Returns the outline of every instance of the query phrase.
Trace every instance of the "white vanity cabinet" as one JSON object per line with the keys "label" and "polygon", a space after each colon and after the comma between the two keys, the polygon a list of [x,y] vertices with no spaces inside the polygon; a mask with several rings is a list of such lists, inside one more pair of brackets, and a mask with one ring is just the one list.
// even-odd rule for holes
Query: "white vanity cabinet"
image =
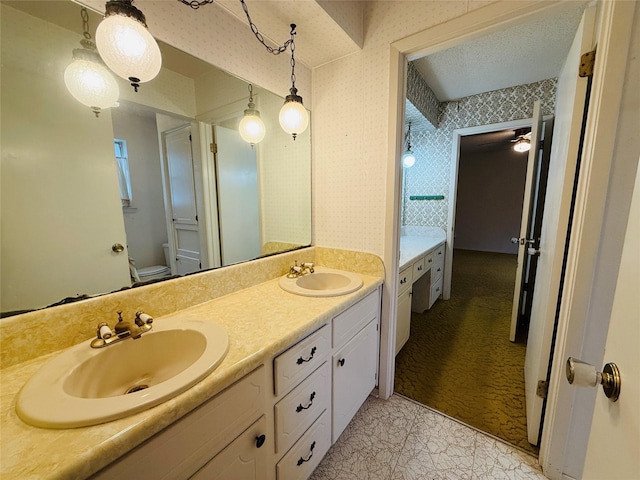
{"label": "white vanity cabinet", "polygon": [[374,388],[377,383],[379,340],[379,324],[380,298],[377,290],[333,319],[333,345],[334,353],[332,357],[333,385],[332,420],[332,442],[335,442]]}
{"label": "white vanity cabinet", "polygon": [[[265,368],[261,366],[237,382],[105,468],[93,476],[92,480],[123,479],[166,479],[177,480],[191,478],[195,473],[197,478],[215,478],[197,472],[206,465],[227,465],[231,468],[243,468],[243,462],[251,457],[254,464],[266,464],[274,442],[264,418],[268,382]],[[264,478],[243,475],[225,478]],[[261,475],[267,470],[259,470]]]}
{"label": "white vanity cabinet", "polygon": [[410,336],[411,311],[412,283],[413,276],[417,270],[420,275],[424,274],[424,261],[419,263],[423,268],[420,269],[414,266],[410,265],[400,271],[398,283],[398,294],[397,317],[396,331],[395,354],[397,355]]}

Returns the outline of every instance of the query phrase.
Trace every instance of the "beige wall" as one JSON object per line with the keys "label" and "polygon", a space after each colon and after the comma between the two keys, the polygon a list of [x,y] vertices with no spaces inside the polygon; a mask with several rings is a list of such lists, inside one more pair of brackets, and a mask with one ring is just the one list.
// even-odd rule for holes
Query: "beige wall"
{"label": "beige wall", "polygon": [[385,207],[388,195],[394,195],[386,190],[387,163],[394,160],[387,158],[388,142],[390,44],[409,35],[459,16],[491,2],[481,1],[406,1],[371,2],[365,9],[365,37],[363,50],[313,70],[314,100],[312,107],[314,124],[313,135],[313,244],[364,251],[383,256],[384,236],[393,232],[385,232]]}

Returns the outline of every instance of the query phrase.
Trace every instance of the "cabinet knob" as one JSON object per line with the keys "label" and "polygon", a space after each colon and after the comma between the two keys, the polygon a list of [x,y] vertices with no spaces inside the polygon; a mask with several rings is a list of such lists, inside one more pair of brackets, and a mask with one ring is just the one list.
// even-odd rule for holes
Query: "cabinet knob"
{"label": "cabinet knob", "polygon": [[257,448],[261,448],[264,444],[266,440],[266,435],[264,434],[260,434],[262,435],[256,436],[256,446]]}
{"label": "cabinet knob", "polygon": [[338,363],[339,366],[344,366],[345,362],[345,359],[343,358],[341,359],[339,359],[337,363]]}

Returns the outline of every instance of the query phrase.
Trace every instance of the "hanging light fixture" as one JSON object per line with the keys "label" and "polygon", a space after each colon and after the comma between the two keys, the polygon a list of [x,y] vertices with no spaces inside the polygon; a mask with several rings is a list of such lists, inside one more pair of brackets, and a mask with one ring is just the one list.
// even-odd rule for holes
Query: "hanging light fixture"
{"label": "hanging light fixture", "polygon": [[130,82],[137,93],[140,83],[148,82],[156,77],[160,70],[162,62],[160,50],[154,38],[148,31],[144,14],[132,5],[133,0],[109,0],[106,4],[105,18],[99,25],[96,32],[96,41],[98,50],[103,60],[114,73]]}
{"label": "hanging light fixture", "polygon": [[279,113],[279,123],[285,132],[292,135],[295,141],[296,136],[304,132],[308,126],[309,122],[309,118],[307,110],[303,105],[303,98],[297,94],[297,89],[295,86],[295,58],[294,54],[295,48],[294,38],[296,25],[291,23],[290,41],[291,59],[291,78],[292,86],[290,90],[290,95],[286,96],[284,104]]}
{"label": "hanging light fixture", "polygon": [[407,149],[402,157],[402,161],[403,167],[407,168],[411,168],[415,164],[416,160],[415,156],[411,150],[411,121],[408,124],[408,130],[405,138],[407,145]]}
{"label": "hanging light fixture", "polygon": [[248,84],[249,94],[249,99],[248,108],[244,111],[244,115],[239,124],[239,131],[241,138],[253,147],[258,143],[264,139],[266,131],[264,123],[260,117],[260,112],[255,108],[255,104],[253,102],[252,85]]}
{"label": "hanging light fixture", "polygon": [[[239,0],[242,6],[248,21],[251,30],[260,43],[266,48],[268,52],[277,55],[284,52],[290,47],[291,53],[291,82],[290,95],[286,96],[284,104],[279,113],[279,123],[285,132],[292,135],[294,140],[297,136],[305,131],[309,123],[309,115],[307,111],[304,107],[302,97],[298,95],[298,91],[295,85],[295,42],[294,38],[296,25],[291,23],[290,39],[280,46],[274,48],[266,44],[263,36],[251,19],[247,6],[244,0]],[[214,0],[178,0],[182,3],[189,6],[195,10],[204,5],[214,3]]]}
{"label": "hanging light fixture", "polygon": [[91,108],[97,118],[101,110],[115,105],[119,97],[119,86],[101,59],[89,32],[88,13],[85,7],[81,7],[81,15],[83,26],[83,39],[79,42],[83,48],[73,50],[73,62],[67,66],[64,72],[64,79],[66,87],[73,97],[81,103]]}

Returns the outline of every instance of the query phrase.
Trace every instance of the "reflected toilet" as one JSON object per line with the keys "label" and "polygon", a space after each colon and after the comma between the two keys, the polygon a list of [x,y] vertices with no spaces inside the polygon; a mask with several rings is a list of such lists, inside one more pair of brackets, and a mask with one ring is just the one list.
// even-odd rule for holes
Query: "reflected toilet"
{"label": "reflected toilet", "polygon": [[171,276],[170,264],[169,245],[168,243],[163,243],[163,247],[166,265],[158,265],[140,268],[136,268],[137,273],[140,282],[146,282],[146,281],[164,278]]}

